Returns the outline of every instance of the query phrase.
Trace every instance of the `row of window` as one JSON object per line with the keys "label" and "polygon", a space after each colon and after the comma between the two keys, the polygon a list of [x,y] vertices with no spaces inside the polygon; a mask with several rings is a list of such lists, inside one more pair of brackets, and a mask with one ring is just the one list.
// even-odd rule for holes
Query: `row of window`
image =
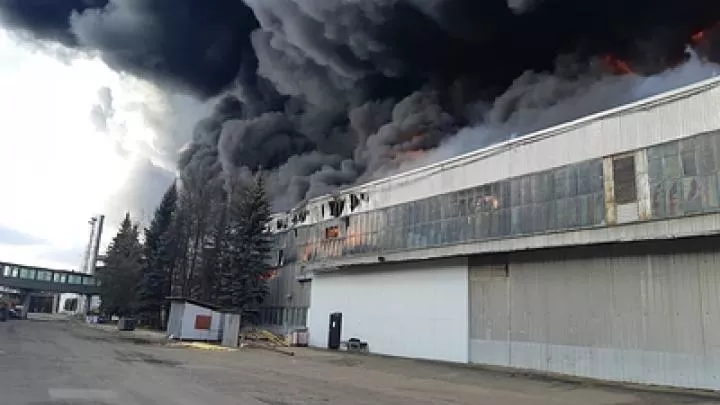
{"label": "row of window", "polygon": [[[602,158],[590,161],[411,202],[383,209],[338,218],[276,234],[275,245],[278,265],[346,255],[422,248],[602,225],[605,220],[605,202]],[[713,131],[692,137],[647,148],[647,169],[651,208],[653,219],[720,211],[720,131]],[[638,196],[635,154],[629,154],[612,158],[614,203],[619,204],[636,203]]]}
{"label": "row of window", "polygon": [[652,208],[652,217],[657,218],[666,218],[705,212],[712,212],[720,209],[720,131],[713,131],[688,138],[652,147],[647,149],[648,163],[648,175]]}
{"label": "row of window", "polygon": [[354,254],[430,247],[590,226],[603,223],[605,216],[602,159],[596,159],[547,171],[397,205],[390,207],[331,220],[275,235],[278,266],[298,260],[302,262],[323,258]]}
{"label": "row of window", "polygon": [[306,326],[308,307],[267,307],[260,309],[260,325],[269,325],[293,327],[301,327]]}
{"label": "row of window", "polygon": [[11,265],[0,265],[2,268],[4,277],[20,278],[20,279],[44,281],[66,284],[83,285],[95,285],[96,283],[95,278],[91,276],[78,274],[74,274],[62,272],[55,272],[47,270],[29,268]]}

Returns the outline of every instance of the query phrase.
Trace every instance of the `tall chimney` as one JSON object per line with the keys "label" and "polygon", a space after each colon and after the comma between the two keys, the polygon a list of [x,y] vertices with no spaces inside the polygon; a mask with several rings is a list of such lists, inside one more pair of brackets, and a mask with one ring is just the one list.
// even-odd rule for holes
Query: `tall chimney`
{"label": "tall chimney", "polygon": [[95,275],[96,265],[98,258],[103,228],[104,222],[104,215],[100,215],[94,219],[96,219],[94,229],[94,240],[92,243],[94,244],[92,254],[91,253],[88,269],[88,274]]}
{"label": "tall chimney", "polygon": [[96,224],[97,218],[93,217],[88,221],[88,225],[90,225],[90,232],[87,245],[85,250],[79,271],[83,273],[89,273],[89,265],[93,247],[92,245],[95,237]]}

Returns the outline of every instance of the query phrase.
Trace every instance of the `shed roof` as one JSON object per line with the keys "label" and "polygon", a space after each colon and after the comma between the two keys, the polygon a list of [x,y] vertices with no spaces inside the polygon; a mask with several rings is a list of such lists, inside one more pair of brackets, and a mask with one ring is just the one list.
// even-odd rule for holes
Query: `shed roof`
{"label": "shed roof", "polygon": [[180,302],[184,302],[193,304],[199,306],[205,307],[214,310],[219,310],[220,307],[216,305],[204,302],[190,298],[186,297],[176,296],[171,296],[167,298],[167,299],[171,301]]}

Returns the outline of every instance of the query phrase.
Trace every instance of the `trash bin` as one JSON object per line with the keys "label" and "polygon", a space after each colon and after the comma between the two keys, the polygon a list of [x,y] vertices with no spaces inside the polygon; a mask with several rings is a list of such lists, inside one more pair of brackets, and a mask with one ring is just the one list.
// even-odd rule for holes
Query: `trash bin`
{"label": "trash bin", "polygon": [[306,328],[301,328],[293,331],[292,334],[292,345],[296,347],[308,347],[308,332]]}
{"label": "trash bin", "polygon": [[331,313],[329,318],[328,348],[330,349],[339,350],[340,346],[342,322],[342,313],[336,312],[338,313]]}
{"label": "trash bin", "polygon": [[118,330],[123,331],[131,331],[135,330],[136,324],[136,319],[127,317],[121,317],[118,322]]}
{"label": "trash bin", "polygon": [[303,328],[298,330],[298,346],[303,347],[307,347],[309,344],[309,335],[308,330],[307,328]]}

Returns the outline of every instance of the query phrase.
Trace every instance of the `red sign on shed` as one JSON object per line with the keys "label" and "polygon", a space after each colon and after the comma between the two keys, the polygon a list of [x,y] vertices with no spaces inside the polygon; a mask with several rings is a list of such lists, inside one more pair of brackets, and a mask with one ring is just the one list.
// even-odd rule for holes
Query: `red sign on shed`
{"label": "red sign on shed", "polygon": [[208,315],[196,315],[195,322],[195,329],[198,330],[210,330],[212,317]]}

